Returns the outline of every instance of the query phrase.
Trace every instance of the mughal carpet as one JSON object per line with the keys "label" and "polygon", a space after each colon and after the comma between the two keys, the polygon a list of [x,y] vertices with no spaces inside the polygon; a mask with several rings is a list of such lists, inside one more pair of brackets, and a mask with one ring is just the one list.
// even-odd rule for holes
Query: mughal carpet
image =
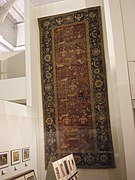
{"label": "mughal carpet", "polygon": [[110,168],[114,167],[114,156],[112,142],[109,116],[109,112],[107,92],[107,88],[103,42],[100,7],[95,7],[65,14],[42,18],[38,19],[40,32],[41,65],[43,108],[45,139],[45,151],[46,167],[50,160],[55,160],[68,154],[73,153],[78,168]]}

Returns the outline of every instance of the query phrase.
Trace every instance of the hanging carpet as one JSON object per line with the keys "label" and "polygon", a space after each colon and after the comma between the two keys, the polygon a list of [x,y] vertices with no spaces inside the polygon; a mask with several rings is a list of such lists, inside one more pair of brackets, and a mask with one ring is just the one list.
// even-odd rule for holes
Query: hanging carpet
{"label": "hanging carpet", "polygon": [[45,154],[46,168],[49,161],[57,159],[71,153],[73,153],[78,168],[110,168],[114,167],[114,157],[111,134],[108,103],[107,86],[103,45],[103,39],[101,17],[100,6],[68,13],[49,17],[45,17],[38,19],[40,32],[41,67],[41,73],[43,105],[44,126],[45,136]]}

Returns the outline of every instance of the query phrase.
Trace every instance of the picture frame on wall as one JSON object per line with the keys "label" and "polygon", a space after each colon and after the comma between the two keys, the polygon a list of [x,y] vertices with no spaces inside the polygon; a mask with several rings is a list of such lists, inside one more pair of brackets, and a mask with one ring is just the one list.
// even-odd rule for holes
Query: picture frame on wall
{"label": "picture frame on wall", "polygon": [[65,168],[67,176],[68,175],[70,175],[70,171],[68,166],[67,161],[65,158],[63,161]]}
{"label": "picture frame on wall", "polygon": [[77,172],[77,168],[76,165],[73,155],[74,154],[70,154],[69,156],[71,161],[72,169],[73,167],[73,172],[76,173]]}
{"label": "picture frame on wall", "polygon": [[63,163],[62,160],[59,164],[59,165],[62,175],[63,178],[66,177],[66,171]]}
{"label": "picture frame on wall", "polygon": [[56,161],[52,163],[54,171],[56,178],[54,179],[58,180],[61,180],[62,179],[62,175],[59,167],[58,161]]}
{"label": "picture frame on wall", "polygon": [[9,152],[7,151],[3,152],[0,152],[0,169],[4,168],[9,166]]}
{"label": "picture frame on wall", "polygon": [[22,150],[22,160],[23,162],[31,160],[30,159],[30,148],[28,147],[24,148]]}
{"label": "picture frame on wall", "polygon": [[61,172],[62,180],[67,180],[67,176],[64,164],[62,159],[59,159],[58,161],[60,172]]}
{"label": "picture frame on wall", "polygon": [[17,150],[12,150],[11,153],[11,165],[15,165],[20,163],[21,162],[20,153],[20,149],[15,149]]}
{"label": "picture frame on wall", "polygon": [[34,171],[25,175],[25,180],[36,180],[35,172]]}

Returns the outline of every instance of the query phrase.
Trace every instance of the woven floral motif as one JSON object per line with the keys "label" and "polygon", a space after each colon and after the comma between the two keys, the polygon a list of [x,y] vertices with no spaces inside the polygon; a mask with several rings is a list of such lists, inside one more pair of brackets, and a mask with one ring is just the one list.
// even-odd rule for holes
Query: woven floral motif
{"label": "woven floral motif", "polygon": [[45,136],[45,153],[46,167],[50,160],[54,160],[68,154],[73,153],[76,161],[77,167],[82,168],[110,168],[114,167],[114,158],[111,135],[108,104],[107,87],[103,46],[103,39],[101,22],[100,7],[94,7],[96,8],[91,8],[60,15],[42,18],[39,19],[39,20],[41,55],[42,88]]}

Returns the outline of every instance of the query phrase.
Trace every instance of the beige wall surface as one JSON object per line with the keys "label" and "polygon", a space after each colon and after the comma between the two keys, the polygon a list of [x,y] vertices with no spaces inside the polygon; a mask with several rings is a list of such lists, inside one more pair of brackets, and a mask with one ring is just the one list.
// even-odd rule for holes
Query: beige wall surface
{"label": "beige wall surface", "polygon": [[[32,113],[31,107],[28,107],[21,105],[0,100],[0,152],[8,151],[9,153],[9,165],[8,167],[3,169],[4,173],[5,171],[5,175],[0,174],[0,178],[1,180],[5,180],[7,178],[15,175],[28,170],[31,169],[36,169],[36,123],[35,123],[37,120],[36,116]],[[20,149],[21,151],[21,163],[13,166],[11,166],[11,150],[15,150],[16,149]],[[25,163],[22,163],[22,148],[26,148],[24,147],[30,147],[30,161],[27,162],[28,166],[26,167],[25,168]],[[17,167],[17,171],[14,170],[14,167]]]}
{"label": "beige wall surface", "polygon": [[25,77],[25,51],[23,51],[18,54],[8,59],[7,60],[7,79],[11,78],[24,77]]}
{"label": "beige wall surface", "polygon": [[121,4],[121,9],[123,20],[123,25],[125,34],[126,46],[128,61],[135,61],[135,51],[133,47],[134,47],[135,37],[135,32],[134,34],[135,26],[134,20],[135,14],[134,8],[135,6],[135,1],[133,0],[120,0]]}

